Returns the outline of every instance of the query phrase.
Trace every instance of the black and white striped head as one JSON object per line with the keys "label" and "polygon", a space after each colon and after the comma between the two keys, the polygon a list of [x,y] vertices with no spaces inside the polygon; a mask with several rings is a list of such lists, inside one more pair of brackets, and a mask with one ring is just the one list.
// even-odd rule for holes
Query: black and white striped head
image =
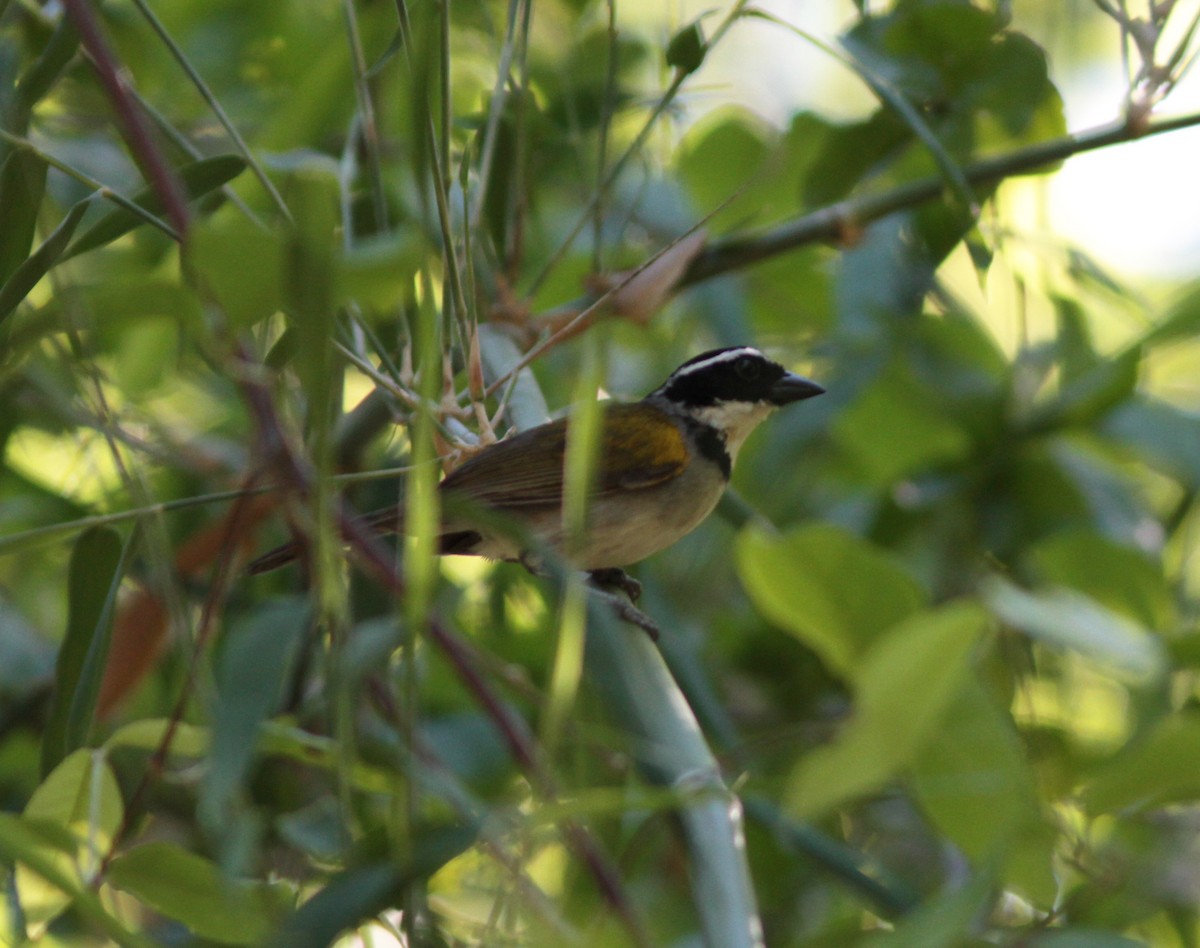
{"label": "black and white striped head", "polygon": [[731,460],[749,433],[777,407],[822,394],[826,390],[817,383],[790,372],[752,347],[734,347],[705,352],[683,363],[651,397],[665,400],[697,421],[714,429],[722,438]]}
{"label": "black and white striped head", "polygon": [[792,373],[751,347],[734,347],[705,352],[683,363],[654,394],[686,408],[704,408],[723,402],[738,402],[769,405],[775,407],[822,394],[825,388],[816,383]]}

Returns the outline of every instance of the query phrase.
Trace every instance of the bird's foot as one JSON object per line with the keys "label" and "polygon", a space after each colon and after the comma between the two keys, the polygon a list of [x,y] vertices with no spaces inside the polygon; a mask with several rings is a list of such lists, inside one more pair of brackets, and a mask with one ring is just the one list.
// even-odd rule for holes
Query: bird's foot
{"label": "bird's foot", "polygon": [[598,594],[608,601],[617,617],[644,630],[653,641],[658,641],[660,633],[659,627],[651,618],[635,606],[641,595],[643,585],[620,568],[606,568],[589,571],[589,577]]}
{"label": "bird's foot", "polygon": [[603,590],[611,592],[616,591],[623,592],[632,604],[636,604],[639,600],[642,592],[642,584],[622,569],[613,567],[591,570],[589,576],[593,584]]}

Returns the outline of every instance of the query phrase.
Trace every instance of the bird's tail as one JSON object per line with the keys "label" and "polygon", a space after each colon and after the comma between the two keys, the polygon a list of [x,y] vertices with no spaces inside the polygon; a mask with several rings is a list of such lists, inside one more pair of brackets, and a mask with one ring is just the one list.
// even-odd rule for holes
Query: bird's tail
{"label": "bird's tail", "polygon": [[[248,574],[255,575],[272,571],[291,563],[299,557],[301,550],[301,544],[294,540],[274,548],[250,562],[246,568]],[[378,534],[403,532],[403,518],[395,506],[375,511],[363,517],[364,524]]]}

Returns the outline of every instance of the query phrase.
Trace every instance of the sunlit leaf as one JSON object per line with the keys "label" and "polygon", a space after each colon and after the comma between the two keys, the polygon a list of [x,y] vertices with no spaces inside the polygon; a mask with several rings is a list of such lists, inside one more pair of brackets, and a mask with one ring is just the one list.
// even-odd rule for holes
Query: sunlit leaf
{"label": "sunlit leaf", "polygon": [[[50,861],[66,877],[85,883],[98,869],[123,819],[124,810],[120,790],[109,766],[101,756],[87,750],[78,750],[62,761],[32,794],[24,810],[23,817],[43,827],[57,827],[69,834],[75,845],[65,853],[58,842],[41,847],[41,858]],[[25,863],[17,866],[16,878],[27,924],[39,932],[74,900],[73,894]]]}
{"label": "sunlit leaf", "polygon": [[1200,797],[1200,717],[1193,712],[1170,714],[1104,767],[1084,789],[1083,802],[1090,813],[1097,814],[1133,807],[1146,808],[1183,800],[1194,800]]}
{"label": "sunlit leaf", "polygon": [[893,627],[866,652],[852,680],[854,714],[831,743],[809,753],[794,769],[786,796],[789,809],[798,817],[813,817],[857,796],[877,790],[911,764],[926,742],[936,734],[938,723],[951,707],[969,669],[969,657],[987,622],[985,614],[975,606],[962,604],[916,613]]}
{"label": "sunlit leaf", "polygon": [[774,622],[801,639],[838,673],[852,672],[860,656],[892,626],[914,613],[926,599],[918,584],[882,550],[831,525],[808,525],[781,536],[754,529],[743,532],[737,546],[738,573],[757,607]]}
{"label": "sunlit leaf", "polygon": [[1173,621],[1174,607],[1162,566],[1156,559],[1136,549],[1116,543],[1099,533],[1082,530],[1058,532],[1029,550],[1029,563],[1040,579],[1049,584],[1069,587],[1082,593],[1107,608],[1126,615],[1150,629],[1161,632],[1167,631]]}
{"label": "sunlit leaf", "polygon": [[202,295],[212,294],[234,324],[241,327],[248,327],[279,310],[284,302],[283,277],[284,240],[277,230],[265,230],[242,217],[220,215],[196,223],[192,229],[187,248],[187,258],[191,278]]}
{"label": "sunlit leaf", "polygon": [[[940,830],[978,864],[1005,867],[999,871],[1009,884],[1046,904],[1052,902],[1057,888],[1052,872],[1054,836],[1043,823],[1036,780],[1012,722],[976,682],[968,681],[960,690],[938,728],[936,740],[928,741],[912,765],[912,781],[918,802]],[[1022,878],[1023,861],[1012,857],[1041,840],[1041,868],[1033,879]]]}
{"label": "sunlit leaf", "polygon": [[116,858],[109,867],[108,878],[111,884],[134,896],[164,916],[180,921],[198,936],[229,944],[259,944],[270,930],[273,918],[281,914],[291,897],[283,887],[228,878],[211,862],[172,843],[152,842],[135,847]]}
{"label": "sunlit leaf", "polygon": [[1132,620],[1109,610],[1085,595],[1065,589],[1029,592],[1001,579],[993,578],[984,586],[984,599],[995,615],[1009,625],[1050,646],[1079,653],[1102,664],[1113,673],[1133,681],[1143,681],[1157,677],[1165,669],[1165,653],[1161,641]]}

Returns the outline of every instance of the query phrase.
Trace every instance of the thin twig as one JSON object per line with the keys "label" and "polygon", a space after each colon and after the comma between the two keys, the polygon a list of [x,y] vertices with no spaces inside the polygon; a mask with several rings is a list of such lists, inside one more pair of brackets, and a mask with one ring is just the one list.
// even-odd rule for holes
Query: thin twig
{"label": "thin twig", "polygon": [[131,94],[118,62],[109,47],[88,0],[63,0],[64,9],[79,33],[81,41],[124,129],[124,136],[131,151],[160,200],[174,229],[181,235],[186,235],[189,223],[186,194],[180,181],[163,154],[144,115]]}
{"label": "thin twig", "polygon": [[[678,289],[769,259],[804,245],[824,241],[837,241],[868,223],[901,210],[914,208],[942,196],[945,181],[939,176],[921,179],[884,192],[848,199],[804,216],[765,233],[713,243],[695,258],[678,285]],[[1147,124],[1119,121],[1081,133],[1065,136],[962,166],[964,177],[973,184],[995,183],[1009,177],[1043,168],[1075,155],[1113,145],[1200,125],[1200,112]]]}
{"label": "thin twig", "polygon": [[132,0],[138,9],[204,100],[283,217],[290,222],[292,218],[289,208],[242,136],[204,79],[192,65],[183,51],[169,34],[165,27],[149,7],[145,0]]}

